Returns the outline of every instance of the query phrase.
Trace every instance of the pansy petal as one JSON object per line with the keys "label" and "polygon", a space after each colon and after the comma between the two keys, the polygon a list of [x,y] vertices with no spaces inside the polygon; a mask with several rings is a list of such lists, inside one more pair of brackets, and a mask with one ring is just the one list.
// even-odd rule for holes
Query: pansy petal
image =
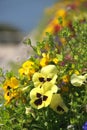
{"label": "pansy petal", "polygon": [[33,80],[35,88],[36,87],[40,87],[43,83],[44,81],[39,80],[42,78],[44,78],[42,74],[37,72],[33,75],[32,81]]}
{"label": "pansy petal", "polygon": [[41,73],[44,74],[49,74],[53,75],[57,74],[57,69],[55,65],[48,65],[46,66],[41,69]]}
{"label": "pansy petal", "polygon": [[32,99],[37,98],[36,95],[37,93],[41,93],[42,95],[43,91],[43,90],[38,87],[34,88],[30,91],[30,98]]}
{"label": "pansy petal", "polygon": [[14,88],[18,87],[18,82],[19,84],[18,80],[14,77],[12,77],[11,80],[12,86],[16,87]]}
{"label": "pansy petal", "polygon": [[9,101],[11,98],[11,94],[8,90],[7,92],[5,92],[4,96],[5,100]]}
{"label": "pansy petal", "polygon": [[31,61],[27,61],[23,63],[23,68],[28,68],[32,66],[33,65],[35,64]]}
{"label": "pansy petal", "polygon": [[52,93],[57,93],[58,89],[59,88],[55,85],[53,85],[52,90],[51,88]]}
{"label": "pansy petal", "polygon": [[64,103],[62,98],[60,94],[53,94],[50,106],[53,110],[59,114],[63,114],[63,113],[68,111],[68,109]]}
{"label": "pansy petal", "polygon": [[54,85],[55,84],[57,77],[57,75],[54,75],[51,81]]}
{"label": "pansy petal", "polygon": [[58,91],[58,87],[50,82],[47,82],[43,84],[42,87],[44,92],[51,91],[53,92],[51,93],[56,93]]}
{"label": "pansy petal", "polygon": [[52,97],[52,93],[53,92],[49,91],[45,93],[45,96],[47,96],[46,101],[42,101],[44,102],[44,107],[46,107],[50,104]]}

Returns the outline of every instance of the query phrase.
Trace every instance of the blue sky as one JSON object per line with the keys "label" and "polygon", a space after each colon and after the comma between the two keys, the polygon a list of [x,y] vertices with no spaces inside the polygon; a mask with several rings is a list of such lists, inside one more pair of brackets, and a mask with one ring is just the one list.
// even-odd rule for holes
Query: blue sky
{"label": "blue sky", "polygon": [[29,32],[37,26],[39,22],[42,17],[44,9],[45,8],[50,6],[57,0],[0,0],[0,23],[7,23],[15,26],[20,28],[20,30],[21,28],[23,32]]}

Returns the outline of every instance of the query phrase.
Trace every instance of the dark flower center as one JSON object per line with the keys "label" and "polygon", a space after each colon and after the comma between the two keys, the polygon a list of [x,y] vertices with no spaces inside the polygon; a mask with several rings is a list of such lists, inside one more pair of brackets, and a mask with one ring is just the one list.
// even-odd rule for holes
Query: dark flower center
{"label": "dark flower center", "polygon": [[52,79],[51,78],[47,78],[47,81],[51,81]]}
{"label": "dark flower center", "polygon": [[36,106],[43,104],[42,103],[42,98],[38,98],[40,99],[35,100],[35,102],[34,102]]}
{"label": "dark flower center", "polygon": [[38,99],[36,99],[34,103],[35,103],[36,106],[41,105],[43,101],[46,101],[48,97],[44,95],[43,97],[40,93],[37,93],[36,95]]}
{"label": "dark flower center", "polygon": [[43,96],[43,101],[46,101],[48,97],[47,96]]}
{"label": "dark flower center", "polygon": [[8,91],[7,96],[10,96],[10,93]]}
{"label": "dark flower center", "polygon": [[40,95],[42,94],[38,93],[35,95],[39,98],[42,96]]}
{"label": "dark flower center", "polygon": [[57,107],[57,111],[59,111],[60,113],[60,111],[64,112],[64,109],[62,107],[58,106]]}
{"label": "dark flower center", "polygon": [[7,89],[10,90],[12,88],[9,86],[7,86]]}
{"label": "dark flower center", "polygon": [[48,81],[48,82],[52,80],[51,78],[47,78],[46,81],[43,77],[39,77],[39,81],[41,82],[45,82]]}
{"label": "dark flower center", "polygon": [[43,77],[39,77],[39,81],[41,82],[45,82],[44,78]]}

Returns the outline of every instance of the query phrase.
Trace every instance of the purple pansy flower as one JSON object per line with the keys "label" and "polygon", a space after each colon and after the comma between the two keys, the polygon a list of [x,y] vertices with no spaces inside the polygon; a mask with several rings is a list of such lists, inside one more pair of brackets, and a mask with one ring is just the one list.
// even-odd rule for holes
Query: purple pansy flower
{"label": "purple pansy flower", "polygon": [[87,122],[85,122],[85,123],[82,127],[83,130],[87,130]]}

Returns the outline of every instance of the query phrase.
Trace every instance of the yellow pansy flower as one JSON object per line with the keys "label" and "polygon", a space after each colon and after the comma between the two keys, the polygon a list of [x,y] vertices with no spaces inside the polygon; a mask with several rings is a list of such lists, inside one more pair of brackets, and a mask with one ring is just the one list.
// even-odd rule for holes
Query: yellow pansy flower
{"label": "yellow pansy flower", "polygon": [[42,67],[46,66],[49,62],[50,61],[49,54],[47,54],[43,53],[42,56],[41,61],[40,59],[40,64]]}
{"label": "yellow pansy flower", "polygon": [[57,64],[59,60],[57,59],[59,58],[53,58],[53,62],[56,64]]}
{"label": "yellow pansy flower", "polygon": [[50,105],[50,106],[53,110],[59,114],[63,114],[64,112],[68,112],[68,109],[64,103],[62,98],[60,94],[53,94],[52,99]]}
{"label": "yellow pansy flower", "polygon": [[40,109],[44,107],[46,107],[50,104],[52,96],[52,91],[44,91],[44,89],[42,88],[37,87],[37,88],[32,89],[30,93],[30,97],[31,101],[30,102],[31,106],[35,108]]}
{"label": "yellow pansy flower", "polygon": [[44,83],[48,82],[46,83],[52,82],[50,83],[55,84],[56,83],[57,75],[57,69],[55,65],[48,65],[44,67],[41,69],[41,72],[36,72],[33,76],[32,80],[33,80],[35,88],[36,87],[41,87]]}
{"label": "yellow pansy flower", "polygon": [[15,91],[10,92],[12,91],[6,91],[4,95],[4,97],[6,101],[5,105],[6,104],[7,104],[14,98],[18,96],[18,93]]}
{"label": "yellow pansy flower", "polygon": [[64,75],[62,78],[62,79],[64,83],[68,83],[69,81],[69,76],[68,75]]}
{"label": "yellow pansy flower", "polygon": [[34,66],[34,62],[30,61],[27,61],[23,63],[22,68],[19,69],[20,76],[21,75],[25,75],[29,77],[29,79],[31,75],[34,74],[35,70]]}
{"label": "yellow pansy flower", "polygon": [[16,89],[18,86],[19,82],[17,78],[15,77],[11,77],[10,79],[6,79],[6,80],[3,85],[3,89],[6,91],[8,91],[12,89]]}
{"label": "yellow pansy flower", "polygon": [[23,63],[22,67],[25,68],[32,68],[34,64],[35,63],[31,61],[27,61]]}
{"label": "yellow pansy flower", "polygon": [[59,58],[50,58],[49,53],[45,54],[47,53],[43,53],[42,56],[41,60],[40,61],[40,65],[43,67],[47,65],[48,65],[48,63],[52,61],[53,62],[56,64],[57,64],[59,60],[57,59]]}
{"label": "yellow pansy flower", "polygon": [[75,86],[79,87],[83,85],[87,78],[87,74],[83,75],[79,75],[73,74],[71,77],[71,83],[74,87]]}

